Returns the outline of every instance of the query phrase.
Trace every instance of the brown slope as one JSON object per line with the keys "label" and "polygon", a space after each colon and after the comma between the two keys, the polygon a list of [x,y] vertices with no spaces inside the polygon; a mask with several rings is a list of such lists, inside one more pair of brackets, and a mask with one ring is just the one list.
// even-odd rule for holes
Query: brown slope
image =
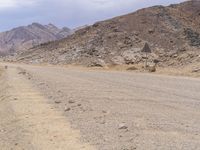
{"label": "brown slope", "polygon": [[60,29],[55,26],[51,24],[47,25],[42,25],[37,23],[33,23],[33,24],[26,26],[16,28],[6,32],[0,33],[0,52],[3,54],[9,54],[14,53],[17,51],[24,50],[45,42],[57,40],[69,36],[67,35],[71,34],[71,30],[61,29]]}
{"label": "brown slope", "polygon": [[159,59],[161,65],[174,65],[172,66],[183,65],[199,61],[200,35],[200,1],[188,1],[183,3],[166,7],[162,6],[158,6],[142,9],[136,12],[104,21],[96,23],[93,25],[77,31],[71,36],[65,39],[55,42],[47,43],[19,55],[18,61],[41,62],[68,64],[73,64],[71,63],[89,65],[98,63],[103,64],[123,64],[138,63],[142,62],[142,55],[140,51],[146,41],[148,42],[153,51],[150,59]]}

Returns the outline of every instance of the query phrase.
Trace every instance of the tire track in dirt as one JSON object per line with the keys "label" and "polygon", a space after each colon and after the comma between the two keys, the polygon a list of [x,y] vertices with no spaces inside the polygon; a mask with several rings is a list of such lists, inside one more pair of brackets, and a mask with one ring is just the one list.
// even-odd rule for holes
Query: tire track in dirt
{"label": "tire track in dirt", "polygon": [[4,80],[4,87],[5,88],[1,87],[1,97],[10,96],[10,97],[0,102],[0,107],[2,111],[0,111],[1,120],[0,127],[0,134],[1,138],[0,141],[0,145],[1,149],[5,150],[9,149],[20,150],[24,149],[33,150],[83,150],[90,150],[95,149],[88,144],[80,142],[80,135],[79,131],[73,130],[70,125],[64,117],[60,111],[54,110],[50,103],[44,98],[40,92],[33,88],[30,82],[22,76],[16,68],[12,67],[7,70],[7,71],[3,81],[1,79],[1,84]]}

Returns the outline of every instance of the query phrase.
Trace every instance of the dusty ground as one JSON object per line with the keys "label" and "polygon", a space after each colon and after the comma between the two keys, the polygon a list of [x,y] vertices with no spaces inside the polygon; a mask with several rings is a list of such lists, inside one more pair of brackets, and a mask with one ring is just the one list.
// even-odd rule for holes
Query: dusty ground
{"label": "dusty ground", "polygon": [[2,76],[1,85],[0,117],[4,119],[0,123],[0,146],[6,149],[59,149],[86,149],[113,150],[132,150],[136,149],[143,150],[153,150],[157,149],[168,150],[200,150],[200,80],[187,77],[174,77],[127,72],[79,69],[56,67],[20,65],[9,65],[9,67]]}
{"label": "dusty ground", "polygon": [[[198,63],[196,63],[188,65],[181,66],[171,67],[170,66],[166,67],[157,66],[156,68],[156,72],[153,72],[153,74],[161,74],[165,75],[180,76],[192,77],[199,78],[200,76],[200,62]],[[122,65],[110,66],[103,68],[94,68],[92,69],[105,70],[122,71],[130,71],[143,73],[148,72],[148,69],[146,70],[143,68],[144,64],[139,64],[137,65]],[[133,68],[135,69],[130,69]],[[197,70],[196,72],[194,71]],[[150,65],[152,65],[151,63]]]}
{"label": "dusty ground", "polygon": [[95,149],[87,144],[81,143],[79,139],[80,137],[79,131],[71,129],[70,125],[66,118],[58,111],[53,109],[53,108],[46,98],[42,96],[40,92],[33,87],[31,83],[20,74],[18,69],[14,67],[9,67],[9,69],[3,74],[1,78],[0,99],[0,116],[1,120],[0,125],[0,144],[1,150],[62,150],[66,149],[73,150],[78,150],[82,149],[86,150],[91,149]]}

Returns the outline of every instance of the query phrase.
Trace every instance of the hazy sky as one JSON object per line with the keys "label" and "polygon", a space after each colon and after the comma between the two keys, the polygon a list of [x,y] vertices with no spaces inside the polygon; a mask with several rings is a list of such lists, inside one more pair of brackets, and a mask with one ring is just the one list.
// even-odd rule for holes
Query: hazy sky
{"label": "hazy sky", "polygon": [[44,24],[52,23],[60,27],[66,26],[72,28],[83,25],[87,24],[91,24],[97,21],[104,20],[110,18],[128,13],[144,7],[156,5],[166,5],[174,3],[179,3],[185,0],[0,0],[0,31],[4,31],[18,26],[30,24],[33,22],[38,22]]}

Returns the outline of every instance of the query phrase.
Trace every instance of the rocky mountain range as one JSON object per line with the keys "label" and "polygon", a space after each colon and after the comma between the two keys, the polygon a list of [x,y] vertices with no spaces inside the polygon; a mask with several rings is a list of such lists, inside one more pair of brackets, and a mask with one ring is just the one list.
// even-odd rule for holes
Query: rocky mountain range
{"label": "rocky mountain range", "polygon": [[149,56],[151,61],[158,60],[160,65],[165,66],[181,66],[200,62],[200,1],[192,0],[193,1],[188,1],[178,4],[171,5],[166,7],[162,6],[156,6],[139,10],[133,13],[111,19],[106,21],[98,22],[91,26],[88,26],[77,31],[70,36],[61,40],[40,45],[29,50],[19,54],[16,60],[20,62],[39,63],[64,64],[78,64],[90,66],[97,66],[121,64],[138,64],[143,62],[143,53],[140,52],[146,42],[149,44],[152,51],[151,55]]}
{"label": "rocky mountain range", "polygon": [[12,54],[16,52],[25,50],[46,42],[58,40],[63,38],[66,37],[71,34],[71,32],[73,31],[66,27],[61,29],[58,28],[52,24],[44,25],[42,25],[38,23],[34,23],[32,24],[27,26],[23,26],[16,28],[12,29],[12,30],[0,33],[0,55],[3,55]]}

